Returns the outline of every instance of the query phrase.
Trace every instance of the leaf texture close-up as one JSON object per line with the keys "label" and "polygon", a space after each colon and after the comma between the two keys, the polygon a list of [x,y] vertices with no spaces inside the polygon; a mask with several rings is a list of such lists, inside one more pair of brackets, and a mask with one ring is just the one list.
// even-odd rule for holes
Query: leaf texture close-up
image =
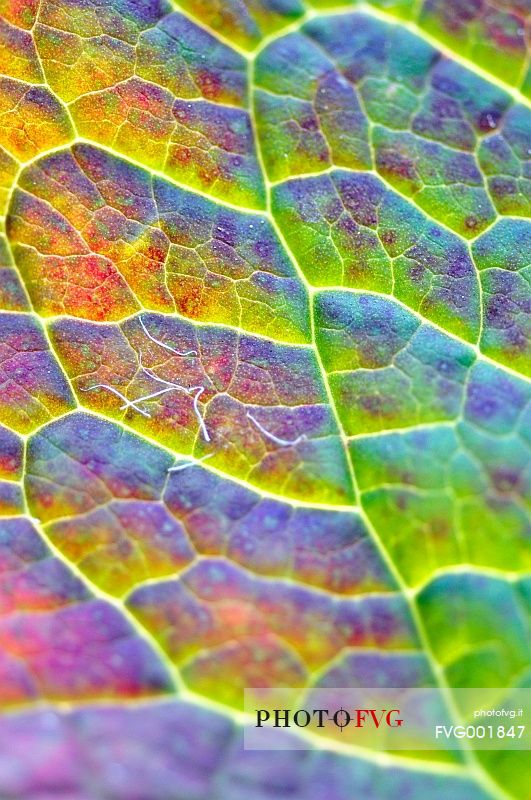
{"label": "leaf texture close-up", "polygon": [[244,749],[245,688],[409,687],[438,689],[458,722],[455,689],[530,687],[531,203],[531,68],[528,54],[530,0],[27,0],[0,0],[0,799],[11,800],[530,800],[529,751],[462,748],[412,752],[379,751],[310,735],[303,748],[272,752]]}

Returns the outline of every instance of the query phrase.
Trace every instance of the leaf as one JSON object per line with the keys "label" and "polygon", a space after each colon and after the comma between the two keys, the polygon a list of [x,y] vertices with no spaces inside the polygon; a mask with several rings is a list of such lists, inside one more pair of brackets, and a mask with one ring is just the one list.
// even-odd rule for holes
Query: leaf
{"label": "leaf", "polygon": [[0,266],[0,795],[21,800],[61,796],[139,800],[288,797],[298,800],[417,797],[428,800],[524,797],[529,781],[523,752],[458,750],[384,754],[323,741],[308,751],[254,752],[242,750],[242,691],[248,686],[437,686],[456,713],[454,688],[522,686],[529,670],[529,507],[530,351],[529,100],[523,3],[374,0],[366,4],[326,0],[115,0],[104,4],[86,0],[0,1],[0,176],[2,211]]}

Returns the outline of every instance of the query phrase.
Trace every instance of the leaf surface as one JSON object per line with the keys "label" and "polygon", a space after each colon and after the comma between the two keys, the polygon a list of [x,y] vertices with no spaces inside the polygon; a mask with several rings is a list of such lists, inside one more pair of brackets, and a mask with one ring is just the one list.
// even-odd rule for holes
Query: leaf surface
{"label": "leaf surface", "polygon": [[253,800],[288,796],[297,800],[406,797],[477,800],[526,796],[525,753],[457,751],[401,754],[335,747],[327,740],[307,751],[260,753],[241,749],[243,688],[251,686],[439,686],[453,711],[452,688],[524,686],[529,669],[529,535],[530,325],[530,89],[525,42],[526,2],[268,0],[116,0],[103,4],[90,0],[0,0],[0,583],[0,794],[20,800],[45,800],[56,792],[78,798]]}

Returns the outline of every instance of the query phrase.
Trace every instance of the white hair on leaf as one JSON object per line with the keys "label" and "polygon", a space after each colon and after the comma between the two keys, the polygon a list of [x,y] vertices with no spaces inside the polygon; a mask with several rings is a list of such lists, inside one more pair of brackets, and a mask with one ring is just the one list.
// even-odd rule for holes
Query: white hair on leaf
{"label": "white hair on leaf", "polygon": [[192,355],[197,356],[197,351],[193,350],[188,351],[184,352],[179,351],[167,344],[158,339],[149,333],[141,316],[140,315],[139,321],[142,328],[147,337],[156,344],[173,353],[181,357],[192,356]]}
{"label": "white hair on leaf", "polygon": [[191,460],[183,464],[178,464],[168,469],[167,472],[179,472],[187,469],[190,467],[195,466],[199,463],[204,461],[212,457],[215,453],[210,453],[198,459]]}
{"label": "white hair on leaf", "polygon": [[198,403],[200,397],[206,389],[203,385],[198,387],[191,387],[189,391],[191,392],[196,391],[196,395],[194,397],[193,404],[194,410],[198,419],[200,427],[204,437],[205,441],[210,442],[211,438],[206,427],[206,425],[200,411]]}
{"label": "white hair on leaf", "polygon": [[278,445],[286,447],[298,445],[298,443],[307,439],[306,434],[302,434],[293,440],[287,440],[279,437],[269,431],[249,412],[245,415],[250,419],[262,434]]}
{"label": "white hair on leaf", "polygon": [[129,400],[123,393],[111,386],[106,384],[98,384],[85,388],[81,388],[81,391],[88,392],[97,389],[104,389],[112,393],[122,400],[124,404],[119,408],[123,410],[130,407],[145,417],[150,418],[150,414],[137,406],[136,404],[144,399],[142,397],[135,400]]}
{"label": "white hair on leaf", "polygon": [[186,387],[180,384],[175,383],[162,378],[157,375],[151,370],[142,364],[141,356],[139,354],[139,361],[142,371],[154,380],[168,388],[143,398],[139,398],[134,402],[140,402],[143,400],[153,397],[159,396],[173,390],[184,392],[188,395],[196,391],[193,401],[193,407],[201,430],[205,441],[210,442],[211,438],[209,434],[198,404],[199,398],[205,390],[205,386]]}

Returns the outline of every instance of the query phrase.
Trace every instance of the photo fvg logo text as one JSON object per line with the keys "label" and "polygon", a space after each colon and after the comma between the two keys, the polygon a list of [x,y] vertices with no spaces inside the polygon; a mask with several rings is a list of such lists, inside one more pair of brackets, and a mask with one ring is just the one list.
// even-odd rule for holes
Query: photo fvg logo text
{"label": "photo fvg logo text", "polygon": [[356,728],[363,728],[367,726],[372,726],[376,729],[385,726],[392,728],[401,727],[405,720],[400,715],[400,709],[357,708],[348,710],[342,707],[335,711],[319,708],[290,710],[292,709],[256,709],[256,727],[260,728],[266,725],[275,728],[304,728],[312,725],[317,728],[325,728],[329,723],[342,730],[351,725]]}
{"label": "photo fvg logo text", "polygon": [[325,740],[341,748],[359,747],[382,751],[407,750],[458,750],[465,746],[463,740],[472,739],[476,749],[531,749],[531,725],[527,724],[531,713],[531,689],[470,688],[444,692],[435,687],[416,688],[392,687],[303,689],[283,688],[246,688],[244,697],[245,705],[244,748],[252,750],[310,749]]}

